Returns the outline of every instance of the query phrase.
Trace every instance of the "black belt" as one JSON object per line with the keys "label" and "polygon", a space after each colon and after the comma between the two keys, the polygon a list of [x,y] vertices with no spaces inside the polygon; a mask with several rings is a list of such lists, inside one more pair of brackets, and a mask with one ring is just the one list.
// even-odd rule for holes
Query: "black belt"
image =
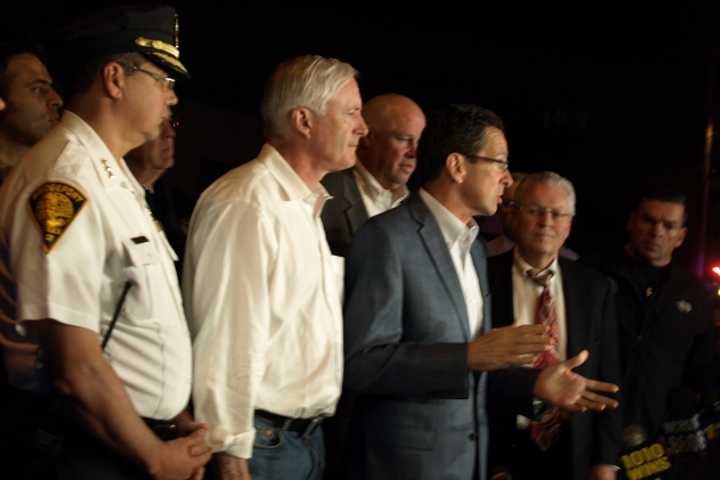
{"label": "black belt", "polygon": [[271,423],[273,427],[280,429],[282,431],[291,431],[299,434],[302,436],[309,436],[319,426],[326,417],[324,416],[319,416],[305,419],[303,418],[293,418],[287,417],[262,410],[255,410],[255,416]]}
{"label": "black belt", "polygon": [[159,420],[143,417],[141,418],[145,423],[161,440],[166,441],[175,439],[179,437],[177,426],[173,421],[165,420]]}

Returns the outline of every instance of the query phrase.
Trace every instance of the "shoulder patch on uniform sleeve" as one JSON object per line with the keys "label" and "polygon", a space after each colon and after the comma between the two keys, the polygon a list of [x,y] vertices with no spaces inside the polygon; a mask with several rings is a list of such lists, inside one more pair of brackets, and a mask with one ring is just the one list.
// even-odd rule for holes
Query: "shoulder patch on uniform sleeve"
{"label": "shoulder patch on uniform sleeve", "polygon": [[40,186],[30,195],[29,200],[31,212],[41,231],[43,239],[43,252],[48,253],[56,243],[75,218],[86,201],[86,197],[74,187],[60,182],[47,182]]}

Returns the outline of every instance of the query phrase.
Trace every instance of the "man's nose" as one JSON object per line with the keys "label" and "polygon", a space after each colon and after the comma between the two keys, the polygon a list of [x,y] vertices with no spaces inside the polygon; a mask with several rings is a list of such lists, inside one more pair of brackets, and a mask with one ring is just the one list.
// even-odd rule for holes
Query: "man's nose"
{"label": "man's nose", "polygon": [[63,106],[63,101],[59,94],[55,90],[54,88],[50,88],[47,99],[47,103],[50,108],[54,110],[58,110]]}
{"label": "man's nose", "polygon": [[359,119],[358,124],[356,127],[355,131],[360,137],[364,137],[368,134],[369,130],[367,125],[362,115],[358,115]]}

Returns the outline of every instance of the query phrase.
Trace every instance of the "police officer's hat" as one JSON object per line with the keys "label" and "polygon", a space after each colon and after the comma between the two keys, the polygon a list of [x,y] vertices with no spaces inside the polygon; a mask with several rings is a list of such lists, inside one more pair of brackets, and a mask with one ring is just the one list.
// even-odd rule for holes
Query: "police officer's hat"
{"label": "police officer's hat", "polygon": [[169,69],[189,78],[188,70],[180,61],[180,54],[178,38],[178,17],[175,10],[168,6],[159,6],[150,8],[122,6],[107,9],[77,21],[66,30],[65,44],[75,56],[95,55],[99,56],[133,52],[142,53],[150,61],[165,69]]}

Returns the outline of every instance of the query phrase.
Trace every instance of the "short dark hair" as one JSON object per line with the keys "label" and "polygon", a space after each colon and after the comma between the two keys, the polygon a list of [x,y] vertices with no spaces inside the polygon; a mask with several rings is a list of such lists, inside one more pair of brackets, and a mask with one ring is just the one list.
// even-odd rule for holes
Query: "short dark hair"
{"label": "short dark hair", "polygon": [[43,64],[47,64],[44,50],[40,45],[30,42],[17,41],[0,44],[0,97],[7,97],[8,84],[7,69],[12,58],[22,54],[29,54],[38,58]]}
{"label": "short dark hair", "polygon": [[678,204],[683,207],[683,222],[687,221],[688,212],[687,205],[687,197],[683,192],[666,185],[659,184],[649,186],[640,191],[636,198],[634,205],[633,211],[637,211],[643,202],[652,200]]}
{"label": "short dark hair", "polygon": [[126,69],[134,67],[139,67],[144,63],[149,61],[142,54],[135,52],[124,53],[98,56],[94,56],[86,59],[77,59],[66,66],[63,70],[60,76],[60,82],[68,98],[86,92],[90,87],[100,71],[108,62],[116,62],[122,65]]}
{"label": "short dark hair", "polygon": [[487,128],[493,127],[505,132],[502,120],[493,112],[475,105],[450,105],[430,112],[427,119],[427,124],[419,142],[418,148],[417,171],[415,175],[415,183],[420,186],[438,177],[444,168],[447,157],[454,152],[466,155],[473,155],[484,146],[487,136]]}

